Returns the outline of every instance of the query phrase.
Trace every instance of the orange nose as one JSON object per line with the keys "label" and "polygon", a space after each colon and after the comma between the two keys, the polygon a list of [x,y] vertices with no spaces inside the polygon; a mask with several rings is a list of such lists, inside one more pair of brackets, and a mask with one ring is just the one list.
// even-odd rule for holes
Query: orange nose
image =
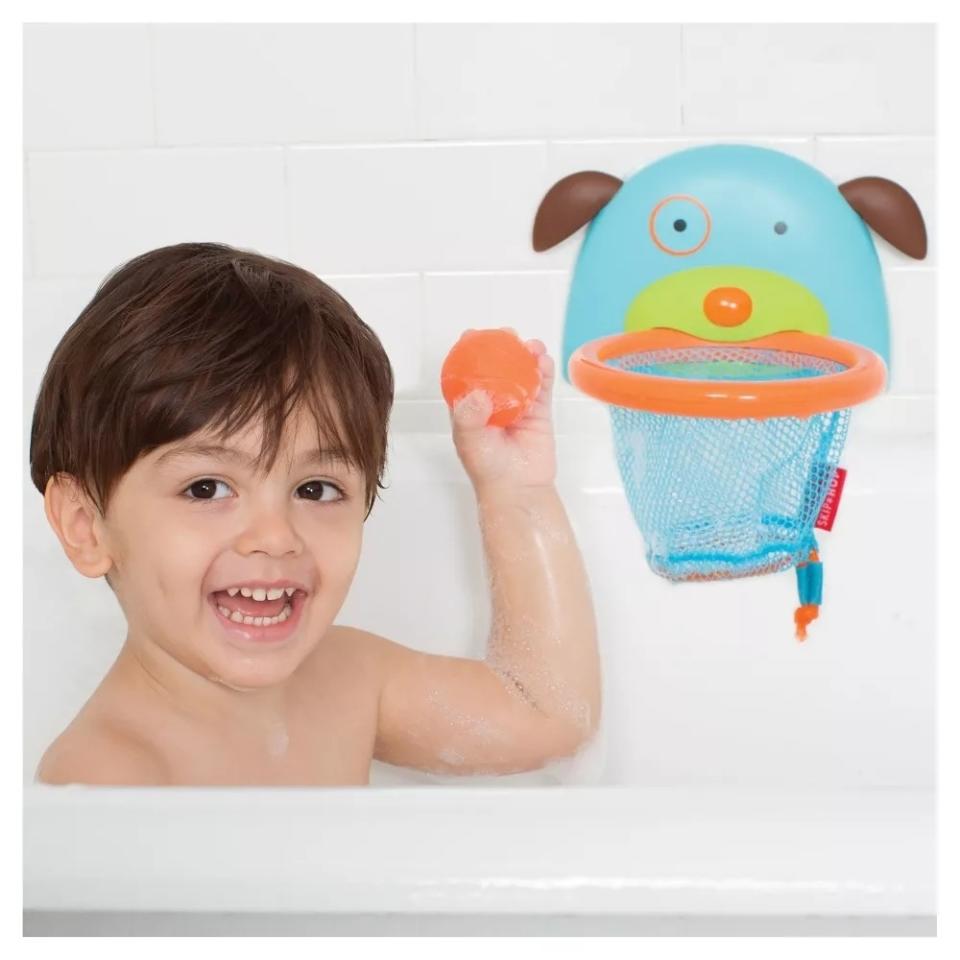
{"label": "orange nose", "polygon": [[717,326],[732,327],[743,323],[750,317],[752,310],[752,301],[749,295],[745,290],[735,287],[719,287],[710,291],[705,298],[703,308],[708,319]]}

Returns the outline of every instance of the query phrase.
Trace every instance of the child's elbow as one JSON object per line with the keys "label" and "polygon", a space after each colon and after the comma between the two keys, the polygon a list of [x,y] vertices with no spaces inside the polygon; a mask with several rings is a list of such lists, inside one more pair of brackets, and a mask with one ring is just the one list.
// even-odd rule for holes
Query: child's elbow
{"label": "child's elbow", "polygon": [[584,703],[570,716],[553,719],[548,760],[567,758],[573,756],[590,743],[598,731],[600,719],[600,706],[599,701],[595,704]]}

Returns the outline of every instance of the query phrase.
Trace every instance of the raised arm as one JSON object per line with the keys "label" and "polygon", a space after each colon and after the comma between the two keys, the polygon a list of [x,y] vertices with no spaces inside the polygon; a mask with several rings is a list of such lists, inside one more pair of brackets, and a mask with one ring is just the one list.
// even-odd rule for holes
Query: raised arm
{"label": "raised arm", "polygon": [[527,347],[538,357],[543,383],[537,402],[514,427],[487,427],[491,406],[486,394],[472,394],[452,412],[453,441],[475,490],[491,596],[491,628],[484,660],[423,654],[369,633],[364,635],[376,654],[381,683],[376,757],[392,763],[451,773],[508,772],[537,768],[554,758],[571,755],[595,733],[601,714],[601,690],[596,628],[588,580],[566,512],[555,487],[556,470],[551,409],[554,364],[540,341],[527,341]]}
{"label": "raised arm", "polygon": [[595,621],[588,579],[566,512],[554,484],[542,486],[485,490],[478,495],[478,507],[490,585],[492,605],[492,623],[485,660],[492,668],[512,681],[534,708],[570,727],[570,736],[581,742],[595,730],[601,709],[600,675]]}

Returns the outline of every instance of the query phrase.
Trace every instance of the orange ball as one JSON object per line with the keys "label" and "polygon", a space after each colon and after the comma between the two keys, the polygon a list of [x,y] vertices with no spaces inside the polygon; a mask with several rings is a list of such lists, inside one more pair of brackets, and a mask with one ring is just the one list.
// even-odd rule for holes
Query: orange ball
{"label": "orange ball", "polygon": [[466,331],[446,356],[441,373],[441,391],[448,405],[452,408],[460,398],[476,389],[486,390],[493,400],[493,412],[488,421],[488,425],[507,426],[520,418],[539,393],[541,380],[537,357],[527,348],[516,334],[504,329],[482,329]]}

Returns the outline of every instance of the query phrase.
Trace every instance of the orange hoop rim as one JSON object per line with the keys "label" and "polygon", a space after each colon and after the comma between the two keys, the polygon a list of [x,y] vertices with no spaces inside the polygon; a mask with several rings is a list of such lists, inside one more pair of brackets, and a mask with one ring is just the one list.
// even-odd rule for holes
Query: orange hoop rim
{"label": "orange hoop rim", "polygon": [[[886,385],[886,367],[882,358],[870,349],[843,339],[789,331],[743,341],[713,341],[663,327],[602,337],[581,345],[571,356],[567,369],[572,383],[585,393],[610,405],[683,416],[735,419],[785,416],[806,417],[847,408],[875,397]],[[687,379],[626,371],[609,366],[606,361],[635,352],[703,347],[783,351],[842,363],[847,369],[810,378],[754,381]]]}

